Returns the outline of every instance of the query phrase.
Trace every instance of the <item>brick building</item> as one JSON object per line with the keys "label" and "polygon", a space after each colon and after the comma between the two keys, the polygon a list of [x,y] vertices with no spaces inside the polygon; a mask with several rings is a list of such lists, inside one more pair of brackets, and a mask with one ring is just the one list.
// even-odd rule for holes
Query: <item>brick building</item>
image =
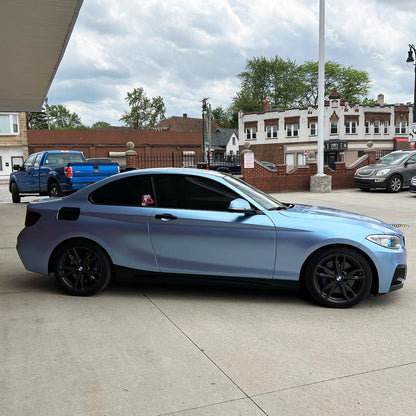
{"label": "brick building", "polygon": [[[408,138],[408,129],[412,106],[400,104],[388,105],[384,103],[384,96],[380,93],[377,105],[350,104],[342,100],[339,93],[334,90],[325,103],[325,130],[324,134],[325,148],[324,158],[325,164],[334,167],[336,162],[344,162],[348,166],[364,154],[368,142],[372,140],[374,149],[378,154],[409,147]],[[317,151],[318,108],[314,107],[299,109],[271,110],[268,100],[263,100],[262,105],[262,111],[257,113],[239,113],[239,132],[240,142],[249,141],[257,158],[278,164],[286,164],[289,169],[306,164],[305,152]]]}

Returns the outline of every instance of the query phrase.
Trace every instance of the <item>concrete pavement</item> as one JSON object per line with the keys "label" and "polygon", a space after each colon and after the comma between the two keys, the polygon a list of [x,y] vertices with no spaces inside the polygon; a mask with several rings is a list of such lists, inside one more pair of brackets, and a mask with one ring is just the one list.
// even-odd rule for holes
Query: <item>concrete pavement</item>
{"label": "concrete pavement", "polygon": [[305,415],[414,415],[416,407],[416,283],[416,196],[406,191],[396,194],[377,192],[367,193],[352,189],[334,191],[328,194],[314,194],[307,192],[277,194],[281,201],[329,206],[370,215],[398,225],[405,234],[409,254],[407,282],[402,290],[376,298],[370,296],[358,306],[347,310],[326,309],[307,302],[296,293],[235,288],[182,286],[138,283],[115,284],[96,297],[78,298],[64,295],[58,290],[53,278],[38,275],[25,271],[14,248],[17,234],[23,225],[26,204],[0,203],[0,416],[40,415],[44,416],[79,415],[210,416]]}

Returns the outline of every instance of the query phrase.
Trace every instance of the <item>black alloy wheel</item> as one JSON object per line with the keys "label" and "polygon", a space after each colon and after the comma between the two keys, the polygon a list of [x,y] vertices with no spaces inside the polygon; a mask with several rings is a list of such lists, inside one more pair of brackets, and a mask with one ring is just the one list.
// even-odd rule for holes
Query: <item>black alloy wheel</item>
{"label": "black alloy wheel", "polygon": [[61,247],[56,256],[55,267],[55,276],[60,286],[68,293],[72,295],[83,296],[87,296],[92,295],[104,289],[110,282],[112,275],[112,265],[106,253],[97,245],[89,241],[77,240],[73,240]]}
{"label": "black alloy wheel", "polygon": [[401,177],[397,175],[393,175],[390,179],[389,177],[387,188],[388,192],[394,193],[399,192],[402,188],[403,182]]}
{"label": "black alloy wheel", "polygon": [[48,187],[48,193],[49,197],[61,197],[62,195],[62,193],[58,183],[54,182],[51,182]]}
{"label": "black alloy wheel", "polygon": [[347,308],[355,305],[367,296],[372,284],[372,272],[367,260],[359,253],[352,249],[344,247],[335,247],[322,250],[313,256],[306,269],[305,284],[308,293],[315,301],[324,306],[338,308]]}

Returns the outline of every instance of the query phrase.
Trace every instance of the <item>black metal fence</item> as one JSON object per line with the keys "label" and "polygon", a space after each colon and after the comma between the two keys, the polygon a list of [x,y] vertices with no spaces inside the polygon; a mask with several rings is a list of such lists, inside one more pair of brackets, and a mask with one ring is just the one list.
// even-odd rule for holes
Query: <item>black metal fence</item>
{"label": "black metal fence", "polygon": [[200,154],[187,153],[181,154],[175,153],[158,154],[147,154],[145,155],[141,154],[137,155],[138,168],[141,169],[147,168],[170,167],[181,167],[208,168],[207,165],[212,169],[218,170],[219,167],[229,168],[230,170],[236,166],[240,166],[241,162],[240,155],[229,155],[225,156],[222,154],[213,154],[208,163],[208,157],[204,157]]}

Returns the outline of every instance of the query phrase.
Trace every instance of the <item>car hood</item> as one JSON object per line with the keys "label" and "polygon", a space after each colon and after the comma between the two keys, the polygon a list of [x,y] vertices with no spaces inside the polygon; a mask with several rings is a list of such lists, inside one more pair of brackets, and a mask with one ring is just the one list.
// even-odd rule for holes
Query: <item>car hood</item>
{"label": "car hood", "polygon": [[274,213],[279,213],[279,214],[292,219],[304,225],[305,221],[315,225],[320,224],[320,225],[325,224],[325,228],[344,227],[361,227],[365,228],[370,232],[384,234],[388,234],[393,232],[396,234],[401,234],[401,231],[382,221],[374,218],[363,215],[341,210],[319,206],[305,205],[300,204],[286,210],[276,211],[271,211]]}
{"label": "car hood", "polygon": [[377,164],[373,164],[367,165],[358,169],[355,173],[362,174],[368,174],[373,172],[377,172],[384,169],[392,169],[402,166],[400,165],[384,164],[378,163]]}

